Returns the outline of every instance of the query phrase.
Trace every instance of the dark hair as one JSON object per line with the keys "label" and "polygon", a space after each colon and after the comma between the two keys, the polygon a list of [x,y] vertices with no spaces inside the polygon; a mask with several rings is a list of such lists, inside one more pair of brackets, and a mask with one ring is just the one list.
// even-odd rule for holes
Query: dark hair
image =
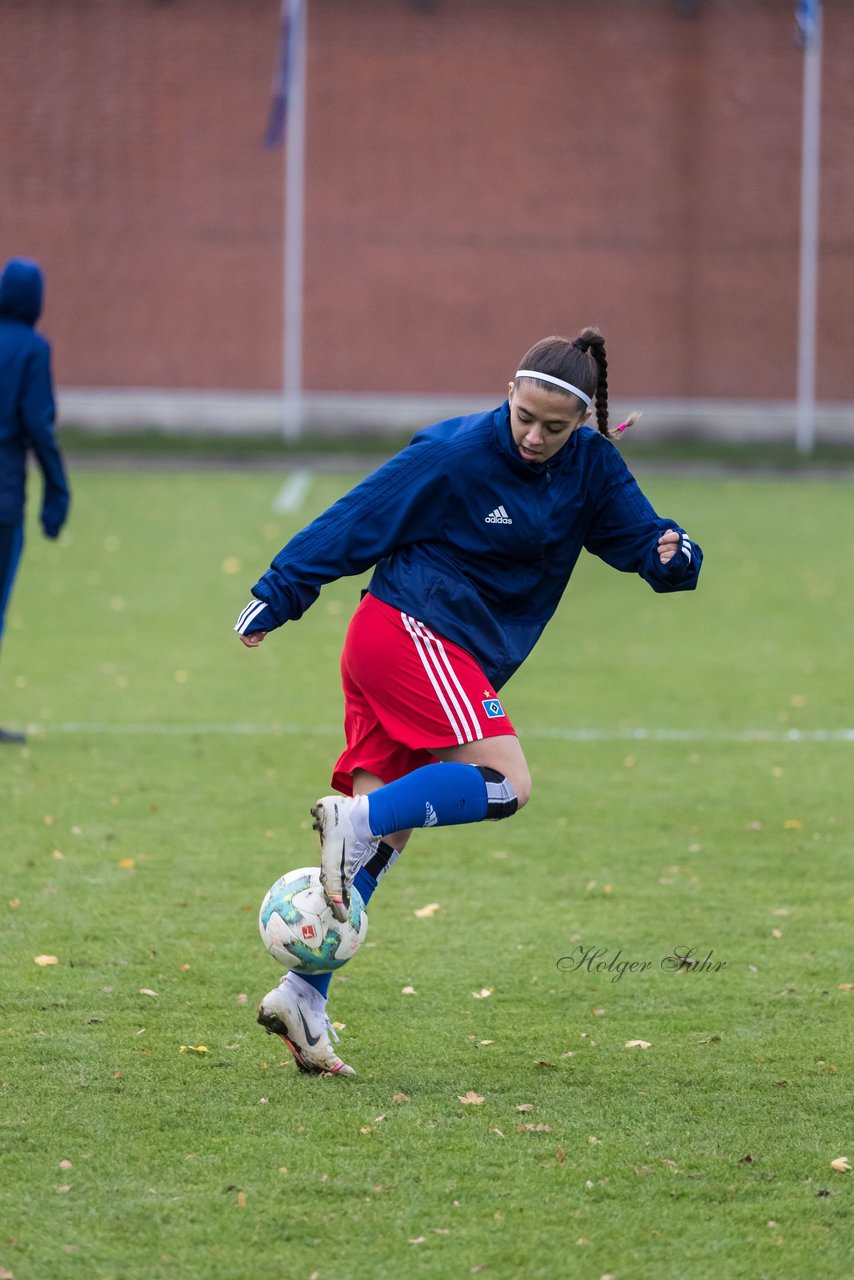
{"label": "dark hair", "polygon": [[[576,386],[595,401],[597,428],[602,435],[610,438],[608,423],[608,400],[607,363],[604,338],[598,329],[586,326],[573,341],[557,335],[541,339],[526,353],[518,367],[552,375]],[[572,395],[547,382],[540,385],[560,394]]]}

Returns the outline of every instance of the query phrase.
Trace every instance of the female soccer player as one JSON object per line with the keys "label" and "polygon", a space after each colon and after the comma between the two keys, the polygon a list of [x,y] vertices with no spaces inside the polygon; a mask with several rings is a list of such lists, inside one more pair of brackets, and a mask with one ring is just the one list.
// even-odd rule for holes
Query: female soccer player
{"label": "female soccer player", "polygon": [[[658,593],[694,589],[703,554],[676,522],[656,515],[609,438],[606,344],[598,329],[586,328],[573,340],[553,336],[536,343],[522,360],[504,403],[495,410],[435,424],[418,433],[409,446],[373,473],[289,541],[257,584],[235,627],[244,645],[256,647],[269,631],[303,615],[325,583],[375,567],[369,586],[350,623],[341,660],[346,746],[333,771],[332,786],[342,794],[319,799],[311,811],[321,842],[320,876],[335,917],[346,920],[352,883],[367,902],[415,828],[508,818],[530,798],[531,780],[523,752],[499,691],[532,650],[558,604],[583,547],[619,570],[637,573]],[[270,1032],[281,1036],[304,1072],[354,1074],[330,1045],[326,1000],[331,974],[307,978],[290,973],[261,1002],[258,1021]],[[585,425],[595,411],[596,429]]]}

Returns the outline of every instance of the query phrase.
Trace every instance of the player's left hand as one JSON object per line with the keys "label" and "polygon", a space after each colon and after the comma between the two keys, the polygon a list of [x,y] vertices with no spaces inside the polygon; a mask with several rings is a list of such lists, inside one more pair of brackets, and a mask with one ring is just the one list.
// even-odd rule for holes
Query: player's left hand
{"label": "player's left hand", "polygon": [[668,530],[663,533],[658,542],[657,547],[660,563],[664,565],[668,564],[680,549],[681,541],[681,535],[676,531],[672,530]]}

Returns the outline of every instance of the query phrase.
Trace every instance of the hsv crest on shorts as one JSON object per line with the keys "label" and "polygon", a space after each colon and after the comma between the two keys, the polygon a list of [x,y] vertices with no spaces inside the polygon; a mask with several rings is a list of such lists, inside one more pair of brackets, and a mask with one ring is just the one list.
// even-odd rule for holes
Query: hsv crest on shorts
{"label": "hsv crest on shorts", "polygon": [[505,713],[501,704],[497,698],[482,700],[482,705],[487,717],[491,719],[496,718],[504,717]]}

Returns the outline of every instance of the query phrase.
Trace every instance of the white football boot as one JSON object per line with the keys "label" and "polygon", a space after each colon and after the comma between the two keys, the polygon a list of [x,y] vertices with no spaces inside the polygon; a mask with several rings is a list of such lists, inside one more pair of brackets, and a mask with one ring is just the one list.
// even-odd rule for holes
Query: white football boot
{"label": "white football boot", "polygon": [[355,870],[357,838],[349,812],[355,803],[353,799],[339,796],[328,796],[318,800],[311,810],[314,830],[318,831],[321,845],[320,876],[326,898],[336,919],[345,922],[349,915],[350,887]]}
{"label": "white football boot", "polygon": [[327,1017],[325,999],[317,990],[294,974],[288,974],[277,987],[265,995],[260,1004],[257,1021],[269,1034],[278,1035],[292,1052],[300,1070],[310,1074],[356,1075],[354,1069],[339,1058],[332,1046],[330,1033],[337,1042],[338,1038]]}

